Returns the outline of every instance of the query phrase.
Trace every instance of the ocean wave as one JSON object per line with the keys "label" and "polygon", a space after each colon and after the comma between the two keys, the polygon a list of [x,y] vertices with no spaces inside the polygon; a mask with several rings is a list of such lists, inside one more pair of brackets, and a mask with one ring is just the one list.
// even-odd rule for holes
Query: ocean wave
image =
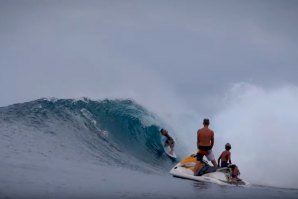
{"label": "ocean wave", "polygon": [[[43,157],[54,158],[72,159],[79,161],[92,161],[97,164],[110,164],[124,167],[137,168],[152,171],[168,169],[171,162],[165,155],[159,131],[162,122],[158,117],[141,106],[132,100],[105,100],[95,101],[87,98],[79,99],[70,99],[44,98],[33,101],[0,108],[0,128],[3,135],[12,136],[15,138],[7,142],[24,156],[26,151],[30,151],[29,156],[39,157],[35,154],[43,154]],[[7,157],[11,157],[12,152],[6,148]],[[17,140],[22,144],[16,144]]]}

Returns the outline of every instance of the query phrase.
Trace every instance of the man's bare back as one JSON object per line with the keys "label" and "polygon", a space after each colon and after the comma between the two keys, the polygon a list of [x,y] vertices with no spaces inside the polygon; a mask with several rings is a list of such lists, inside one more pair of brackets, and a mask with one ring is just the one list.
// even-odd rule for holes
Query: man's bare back
{"label": "man's bare back", "polygon": [[211,146],[213,145],[212,141],[214,138],[214,132],[207,127],[204,127],[200,129],[197,132],[197,142],[198,146]]}
{"label": "man's bare back", "polygon": [[222,152],[221,156],[220,156],[222,161],[229,161],[230,159],[230,152],[226,150]]}

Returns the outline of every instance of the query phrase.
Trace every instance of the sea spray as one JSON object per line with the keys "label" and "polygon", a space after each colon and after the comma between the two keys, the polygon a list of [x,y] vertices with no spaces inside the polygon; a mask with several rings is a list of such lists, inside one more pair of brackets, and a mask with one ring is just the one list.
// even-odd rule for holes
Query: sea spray
{"label": "sea spray", "polygon": [[298,188],[297,156],[298,146],[298,108],[297,104],[298,100],[298,87],[286,86],[275,89],[266,89],[249,84],[241,83],[234,86],[227,95],[223,103],[223,109],[216,114],[213,121],[216,131],[216,151],[224,150],[224,144],[229,141],[232,145],[232,162],[238,164],[242,173],[242,177],[256,184],[292,188]]}

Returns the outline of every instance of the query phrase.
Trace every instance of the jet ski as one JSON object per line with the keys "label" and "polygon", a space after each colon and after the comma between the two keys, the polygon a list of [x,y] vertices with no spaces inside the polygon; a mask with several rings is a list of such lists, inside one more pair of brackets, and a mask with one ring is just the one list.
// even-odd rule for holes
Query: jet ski
{"label": "jet ski", "polygon": [[[170,174],[174,175],[172,176],[187,179],[198,181],[210,182],[215,183],[221,185],[238,185],[245,186],[249,185],[249,183],[237,177],[238,178],[233,178],[232,176],[232,172],[231,168],[227,167],[221,168],[215,169],[217,168],[212,167],[206,162],[205,162],[201,164],[205,164],[197,174],[199,175],[194,175],[194,165],[195,167],[197,160],[196,161],[196,156],[197,155],[193,154],[189,156],[188,156],[177,164],[170,170]],[[201,173],[201,170],[205,170],[203,171]]]}

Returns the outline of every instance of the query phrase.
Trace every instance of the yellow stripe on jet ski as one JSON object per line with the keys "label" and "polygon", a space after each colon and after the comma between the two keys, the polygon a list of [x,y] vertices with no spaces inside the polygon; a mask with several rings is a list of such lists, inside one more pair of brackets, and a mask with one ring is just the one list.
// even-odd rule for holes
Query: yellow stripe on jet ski
{"label": "yellow stripe on jet ski", "polygon": [[194,171],[194,168],[195,164],[203,164],[200,166],[204,166],[202,165],[204,164],[198,161],[197,160],[195,154],[191,154],[193,155],[188,156],[184,159],[180,161],[181,166],[182,166],[191,170]]}
{"label": "yellow stripe on jet ski", "polygon": [[188,156],[184,159],[180,161],[181,164],[185,164],[194,162],[195,163],[197,161],[195,155],[196,154],[191,154],[193,155]]}

